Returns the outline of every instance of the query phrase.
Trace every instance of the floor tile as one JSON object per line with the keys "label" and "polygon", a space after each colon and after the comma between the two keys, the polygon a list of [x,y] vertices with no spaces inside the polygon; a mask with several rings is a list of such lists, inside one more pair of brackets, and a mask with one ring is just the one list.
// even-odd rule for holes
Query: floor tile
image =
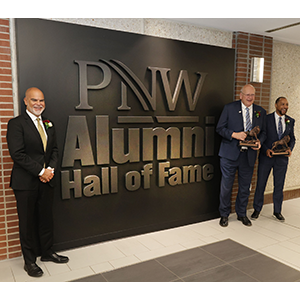
{"label": "floor tile", "polygon": [[203,246],[200,248],[217,257],[223,261],[228,262],[234,261],[255,255],[257,252],[249,248],[242,245],[231,240],[226,240],[211,244],[209,245]]}
{"label": "floor tile", "polygon": [[179,278],[173,274],[156,261],[154,260],[145,262],[141,263],[131,266],[108,272],[103,274],[105,279],[110,282],[168,282]]}
{"label": "floor tile", "polygon": [[253,282],[257,281],[253,278],[244,273],[229,265],[223,265],[212,269],[183,278],[183,281],[188,282]]}
{"label": "floor tile", "polygon": [[102,263],[89,266],[91,267],[91,268],[96,274],[109,271],[114,270],[114,268],[109,262],[106,262]]}
{"label": "floor tile", "polygon": [[152,251],[141,253],[135,255],[139,260],[144,261],[159,257],[171,254],[182,251],[187,250],[181,245],[178,244],[167,247],[164,247],[160,249],[157,249]]}
{"label": "floor tile", "polygon": [[77,279],[71,281],[73,282],[107,282],[105,278],[104,278],[102,274],[97,274],[95,275],[90,276],[83,278],[81,278]]}
{"label": "floor tile", "polygon": [[179,277],[184,277],[196,273],[224,264],[225,263],[214,256],[204,251],[200,248],[196,248],[181,252],[156,259],[156,260],[168,269]]}
{"label": "floor tile", "polygon": [[235,267],[245,273],[258,280],[264,282],[293,282],[300,279],[300,272],[285,265],[264,255],[260,254],[255,254],[257,255],[247,258],[231,263]]}

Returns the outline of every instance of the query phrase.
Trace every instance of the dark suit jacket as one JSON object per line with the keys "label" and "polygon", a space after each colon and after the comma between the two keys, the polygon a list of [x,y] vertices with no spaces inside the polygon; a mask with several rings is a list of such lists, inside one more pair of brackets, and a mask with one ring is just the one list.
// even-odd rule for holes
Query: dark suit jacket
{"label": "dark suit jacket", "polygon": [[[239,142],[237,139],[233,139],[231,136],[233,132],[239,132],[244,131],[244,128],[242,112],[242,104],[240,99],[239,101],[235,101],[225,105],[217,125],[216,130],[222,137],[222,139],[219,151],[219,156],[235,161],[238,159],[240,152]],[[260,132],[258,136],[261,144],[262,145],[266,138],[265,120],[266,116],[266,111],[261,107],[257,105],[253,104],[253,108],[252,127],[259,126],[260,128]],[[248,161],[250,166],[254,166],[257,155],[257,151],[250,148],[248,150]]]}
{"label": "dark suit jacket", "polygon": [[[43,145],[38,131],[35,125],[27,113],[26,112],[21,115],[12,119],[8,122],[7,135],[7,141],[10,154],[14,162],[11,178],[10,185],[14,190],[32,190],[37,189],[40,181],[38,176],[44,165],[44,163],[46,168],[49,166],[56,169],[58,160],[58,151],[55,130],[54,126],[50,127],[46,130],[48,137],[46,152],[44,150]],[[54,177],[49,184],[53,186],[54,182]]]}
{"label": "dark suit jacket", "polygon": [[[275,121],[275,117],[274,112],[269,114],[266,117],[266,129],[267,137],[261,149],[259,159],[260,157],[260,162],[267,160],[277,159],[276,160],[277,163],[288,163],[288,157],[282,155],[270,158],[266,156],[266,152],[267,150],[272,148],[272,144],[276,141],[278,141],[278,136]],[[295,120],[289,116],[285,116],[286,127],[285,132],[284,130],[283,136],[289,135],[290,137],[290,141],[288,144],[291,150],[294,148],[296,139],[295,140],[294,129]]]}

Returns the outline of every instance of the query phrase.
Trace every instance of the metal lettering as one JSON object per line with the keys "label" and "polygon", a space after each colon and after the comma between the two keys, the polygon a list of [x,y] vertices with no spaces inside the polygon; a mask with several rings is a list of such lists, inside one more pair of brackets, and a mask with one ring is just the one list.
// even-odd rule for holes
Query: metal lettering
{"label": "metal lettering", "polygon": [[124,129],[122,128],[115,128],[111,130],[113,131],[112,132],[113,153],[112,156],[114,161],[119,164],[123,164],[129,161],[130,162],[139,162],[140,158],[140,139],[139,128],[132,128],[128,129],[128,152],[126,155],[124,152]]}
{"label": "metal lettering", "polygon": [[101,115],[103,116],[96,116],[96,140],[97,160],[97,164],[100,165],[105,164],[109,164],[110,162],[109,131],[109,116]]}
{"label": "metal lettering", "polygon": [[83,194],[87,197],[91,197],[95,195],[101,195],[100,188],[100,179],[98,176],[94,175],[89,175],[84,178],[84,184],[86,184],[90,183],[88,186],[84,187],[83,192]]}
{"label": "metal lettering", "polygon": [[165,178],[167,178],[169,174],[167,170],[166,172],[165,169],[170,167],[170,162],[166,162],[164,163],[159,163],[159,172],[158,177],[159,181],[158,182],[158,186],[161,187],[165,186]]}
{"label": "metal lettering", "polygon": [[194,183],[196,178],[197,183],[198,182],[201,182],[201,166],[199,165],[191,165],[187,166],[183,166],[183,184],[192,183]]}
{"label": "metal lettering", "polygon": [[168,140],[168,135],[171,141],[170,144],[170,159],[176,159],[180,158],[180,130],[175,127],[171,127],[166,130],[166,129],[159,127],[155,128],[143,128],[143,161],[149,161],[153,160],[153,147],[154,149],[153,142],[154,136],[158,137],[157,138],[157,160],[163,160],[167,158]]}
{"label": "metal lettering", "polygon": [[[205,155],[208,156],[213,156],[214,154],[214,142],[215,132],[215,128],[214,126],[206,126],[205,131]],[[206,124],[207,125],[214,125],[215,123],[215,117],[213,116],[206,116],[205,120]]]}
{"label": "metal lettering", "polygon": [[[111,72],[108,66],[100,62],[83,61],[79,60],[75,60],[74,62],[79,65],[79,97],[80,103],[79,105],[75,107],[75,109],[80,110],[91,110],[94,108],[88,104],[88,90],[91,89],[102,89],[108,86],[111,81]],[[101,82],[97,85],[88,85],[87,78],[87,66],[89,65],[99,67],[103,73],[103,81]]]}
{"label": "metal lettering", "polygon": [[74,167],[74,160],[80,160],[82,166],[88,166],[95,165],[89,134],[86,118],[86,116],[69,116],[69,120],[67,130],[64,150],[62,162],[62,167]]}
{"label": "metal lettering", "polygon": [[145,189],[149,189],[150,187],[150,175],[154,174],[153,173],[153,164],[151,163],[149,164],[144,165],[144,169],[141,172],[142,175],[144,179],[144,184],[143,188]]}
{"label": "metal lettering", "polygon": [[209,180],[213,179],[214,175],[214,166],[210,164],[207,164],[203,166],[203,179],[206,181],[211,181]]}
{"label": "metal lettering", "polygon": [[126,189],[130,191],[134,191],[140,188],[141,182],[141,176],[139,172],[137,171],[131,171],[127,173],[126,172],[125,179],[125,183]]}
{"label": "metal lettering", "polygon": [[102,189],[102,194],[109,194],[109,168],[107,167],[103,167],[101,170]]}
{"label": "metal lettering", "polygon": [[111,189],[111,193],[118,193],[118,167],[116,166],[112,167],[110,167],[110,171],[111,179],[110,183]]}
{"label": "metal lettering", "polygon": [[[194,145],[194,156],[197,157],[202,157],[203,155],[204,141],[204,131],[201,127],[196,127],[190,128],[192,127],[184,127],[183,130],[183,140],[182,145],[183,143],[183,148],[182,157],[184,158],[188,158],[192,157],[192,149],[193,143]],[[193,142],[193,136],[194,137],[194,144]]]}
{"label": "metal lettering", "polygon": [[[172,186],[178,185],[182,184],[182,172],[180,168],[178,167],[174,167],[169,170],[169,174],[173,176],[171,176],[168,180],[169,184]],[[173,175],[171,174],[175,174]]]}
{"label": "metal lettering", "polygon": [[73,170],[73,173],[74,181],[70,181],[69,171],[61,171],[61,183],[62,195],[62,199],[70,199],[70,190],[73,189],[74,189],[74,197],[76,198],[80,198],[82,197],[82,193],[81,188],[82,190],[81,174],[81,170],[79,169],[77,170]]}
{"label": "metal lettering", "polygon": [[[161,68],[147,67],[152,71],[159,71],[161,75],[162,80],[165,93],[169,111],[175,111],[179,95],[181,88],[184,83],[187,98],[188,102],[188,106],[190,111],[194,111],[196,107],[203,85],[207,73],[203,73],[197,72],[196,74],[200,76],[198,80],[194,95],[192,96],[191,88],[189,79],[188,74],[186,70],[181,70],[179,75],[173,96],[172,97],[170,85],[168,78],[168,72],[172,69]],[[153,81],[154,76],[152,76]]]}

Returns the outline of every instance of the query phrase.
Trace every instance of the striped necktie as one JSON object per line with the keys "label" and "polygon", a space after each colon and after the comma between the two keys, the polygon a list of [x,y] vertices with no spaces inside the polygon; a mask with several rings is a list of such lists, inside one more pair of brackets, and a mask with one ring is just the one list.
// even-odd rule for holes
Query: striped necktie
{"label": "striped necktie", "polygon": [[37,120],[37,125],[40,136],[41,137],[44,149],[44,151],[46,151],[47,141],[47,139],[44,131],[40,123],[40,118],[35,119]]}
{"label": "striped necktie", "polygon": [[282,117],[279,117],[278,126],[278,135],[279,141],[282,137],[283,132],[282,123]]}
{"label": "striped necktie", "polygon": [[250,108],[246,107],[246,131],[250,131],[252,129],[252,125],[250,119],[249,109]]}

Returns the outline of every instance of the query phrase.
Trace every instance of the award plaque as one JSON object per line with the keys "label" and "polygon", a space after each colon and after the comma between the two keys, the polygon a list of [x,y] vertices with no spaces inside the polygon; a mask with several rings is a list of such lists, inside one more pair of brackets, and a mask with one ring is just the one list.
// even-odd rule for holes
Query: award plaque
{"label": "award plaque", "polygon": [[287,151],[291,149],[288,147],[288,143],[290,140],[290,138],[288,134],[281,139],[273,143],[272,146],[271,150],[273,151],[272,156],[279,155],[287,155],[290,153]]}
{"label": "award plaque", "polygon": [[259,126],[255,126],[252,130],[246,132],[247,136],[245,139],[245,140],[239,142],[239,146],[242,147],[251,147],[256,148],[257,146],[256,142],[258,141],[257,135],[259,134],[260,130]]}

